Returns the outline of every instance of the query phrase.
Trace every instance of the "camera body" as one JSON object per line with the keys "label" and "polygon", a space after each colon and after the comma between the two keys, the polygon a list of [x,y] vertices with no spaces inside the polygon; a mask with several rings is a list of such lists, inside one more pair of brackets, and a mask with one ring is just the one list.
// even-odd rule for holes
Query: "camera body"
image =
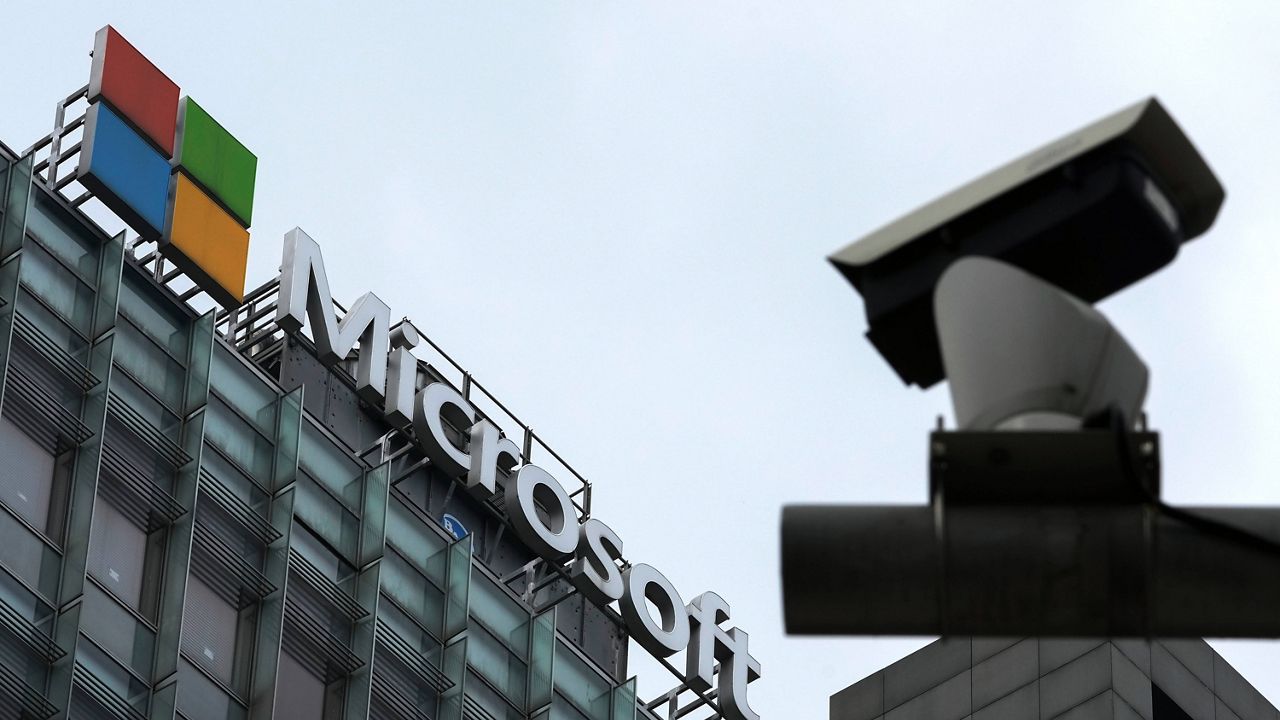
{"label": "camera body", "polygon": [[954,260],[966,256],[986,256],[1020,268],[1091,304],[1149,275],[1173,260],[1181,244],[1203,233],[1212,224],[1226,195],[1223,187],[1191,142],[1156,99],[1151,97],[1009,163],[832,254],[829,259],[863,296],[869,326],[867,337],[905,382],[927,388],[945,377],[935,325],[933,295],[937,281]]}

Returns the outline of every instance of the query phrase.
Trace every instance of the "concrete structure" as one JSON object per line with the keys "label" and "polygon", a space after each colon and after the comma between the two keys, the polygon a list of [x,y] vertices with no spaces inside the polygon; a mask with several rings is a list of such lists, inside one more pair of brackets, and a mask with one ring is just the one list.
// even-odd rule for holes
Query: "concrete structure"
{"label": "concrete structure", "polygon": [[831,696],[830,720],[1205,720],[1276,720],[1280,714],[1271,704],[1203,640],[1012,639],[958,638],[937,641]]}

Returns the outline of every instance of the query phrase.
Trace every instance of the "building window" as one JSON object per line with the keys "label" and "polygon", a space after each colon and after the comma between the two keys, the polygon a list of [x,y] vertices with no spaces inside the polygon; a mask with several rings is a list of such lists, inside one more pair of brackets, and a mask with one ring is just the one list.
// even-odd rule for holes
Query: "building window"
{"label": "building window", "polygon": [[236,648],[239,624],[239,613],[236,608],[218,595],[209,585],[193,575],[188,577],[185,601],[181,646],[184,653],[194,662],[202,666],[213,676],[232,687],[238,687],[236,672]]}
{"label": "building window", "polygon": [[207,488],[213,486],[212,480],[201,492],[197,507],[190,567],[184,601],[181,649],[184,655],[193,663],[243,697],[247,695],[260,598],[275,589],[259,574],[263,549],[259,541],[251,537],[207,493]]}
{"label": "building window", "polygon": [[135,524],[112,503],[99,496],[92,515],[89,544],[88,571],[115,596],[148,619],[154,619],[160,584],[158,580],[163,549],[163,531],[156,531],[149,534]]}
{"label": "building window", "polygon": [[326,684],[323,679],[313,674],[286,650],[280,654],[276,683],[275,717],[279,720],[338,720],[342,715],[343,689],[345,684],[341,679]]}
{"label": "building window", "polygon": [[225,690],[186,660],[180,658],[178,664],[178,684],[177,717],[198,720],[243,720],[247,715],[244,707],[228,695]]}
{"label": "building window", "polygon": [[69,482],[73,453],[67,451],[55,457],[7,418],[0,417],[0,457],[8,459],[5,482],[0,483],[0,500],[47,537],[57,540],[60,536],[66,494]]}

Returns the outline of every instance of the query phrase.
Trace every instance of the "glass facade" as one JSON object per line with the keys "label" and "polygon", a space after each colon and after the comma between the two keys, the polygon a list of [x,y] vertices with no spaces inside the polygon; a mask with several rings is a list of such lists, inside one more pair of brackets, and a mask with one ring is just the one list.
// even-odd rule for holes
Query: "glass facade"
{"label": "glass facade", "polygon": [[[534,558],[482,504],[459,492],[410,447],[389,447],[392,428],[361,408],[344,373],[323,369],[304,340],[284,339],[252,357],[226,341],[212,312],[200,315],[140,267],[125,248],[124,234],[111,238],[56,194],[32,181],[32,162],[0,155],[0,458],[0,718],[184,718],[191,720],[358,718],[579,718],[619,720],[647,717],[626,674],[626,634],[608,614],[580,600],[543,602],[564,587],[514,587],[503,580]],[[445,511],[473,531],[459,539],[440,522]]]}

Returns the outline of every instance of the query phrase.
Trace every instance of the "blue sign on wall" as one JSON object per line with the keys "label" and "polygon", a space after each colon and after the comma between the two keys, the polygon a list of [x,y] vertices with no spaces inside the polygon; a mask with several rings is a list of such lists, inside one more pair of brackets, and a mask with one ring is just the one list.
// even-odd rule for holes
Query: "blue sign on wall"
{"label": "blue sign on wall", "polygon": [[442,516],[442,524],[446,531],[456,539],[460,540],[470,534],[466,527],[455,517],[447,513]]}

